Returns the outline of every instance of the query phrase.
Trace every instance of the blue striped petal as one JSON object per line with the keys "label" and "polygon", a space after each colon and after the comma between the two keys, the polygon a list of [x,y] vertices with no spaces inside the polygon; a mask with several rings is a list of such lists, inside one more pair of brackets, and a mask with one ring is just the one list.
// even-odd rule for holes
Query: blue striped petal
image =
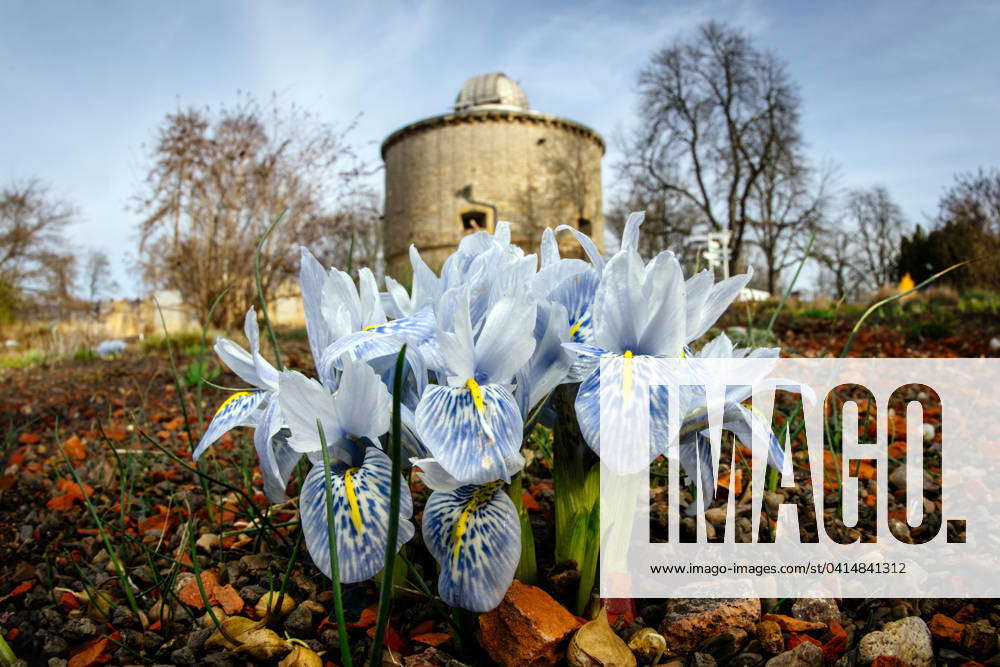
{"label": "blue striped petal", "polygon": [[[575,404],[577,419],[584,439],[596,454],[601,455],[601,419],[600,388],[602,380],[611,383],[611,389],[605,397],[609,402],[604,412],[617,421],[612,427],[616,432],[627,433],[629,424],[635,420],[635,407],[626,401],[626,391],[627,385],[624,371],[626,363],[630,362],[632,377],[629,392],[633,398],[638,397],[638,388],[651,380],[647,376],[652,370],[652,365],[637,362],[638,358],[629,360],[616,356],[607,360],[603,369],[599,366],[580,384]],[[649,461],[666,452],[669,434],[668,388],[662,385],[651,385],[649,389]]]}
{"label": "blue striped petal", "polygon": [[481,385],[483,413],[479,413],[474,403],[472,392],[467,386],[455,387],[432,385],[427,386],[415,413],[417,432],[422,442],[447,472],[460,481],[467,483],[484,483],[500,479],[509,480],[510,476],[506,460],[519,458],[523,420],[516,401],[507,389],[499,385]]}
{"label": "blue striped petal", "polygon": [[293,471],[301,458],[303,454],[292,449],[288,443],[288,438],[291,430],[283,428],[270,439],[270,446],[273,453],[273,459],[277,469],[277,475],[264,474],[264,493],[274,503],[287,501],[286,487]]}
{"label": "blue striped petal", "polygon": [[[390,501],[391,461],[381,450],[371,446],[365,451],[364,462],[360,468],[350,468],[342,462],[331,463],[330,474],[340,579],[342,583],[353,583],[369,579],[382,570],[386,547]],[[323,465],[319,464],[313,467],[304,481],[300,497],[301,522],[307,548],[316,566],[330,578],[330,569],[325,488]],[[400,479],[401,500],[397,549],[413,537],[415,529],[409,519],[412,514],[412,500],[405,480]]]}
{"label": "blue striped petal", "polygon": [[260,417],[257,413],[258,408],[271,392],[259,391],[252,392],[239,392],[231,395],[218,409],[193,454],[193,458],[196,462],[207,448],[226,432],[240,426],[256,426]]}
{"label": "blue striped petal", "polygon": [[254,443],[259,462],[260,471],[264,481],[265,494],[273,502],[282,502],[287,499],[284,490],[285,485],[281,482],[277,465],[271,443],[272,439],[282,427],[278,400],[275,395],[269,401],[256,427],[254,435]]}
{"label": "blue striped petal", "polygon": [[512,502],[499,481],[479,486],[467,485],[448,492],[433,492],[428,500],[423,515],[422,531],[427,548],[440,566],[438,593],[447,604],[478,612],[486,612],[498,606],[511,584],[520,556],[520,520]]}

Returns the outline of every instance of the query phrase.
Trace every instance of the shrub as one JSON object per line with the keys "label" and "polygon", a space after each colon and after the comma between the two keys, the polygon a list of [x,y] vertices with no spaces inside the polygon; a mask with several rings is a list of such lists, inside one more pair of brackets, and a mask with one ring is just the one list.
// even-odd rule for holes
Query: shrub
{"label": "shrub", "polygon": [[[146,352],[154,351],[165,352],[168,348],[168,341],[175,350],[183,350],[189,353],[197,353],[200,349],[202,341],[202,332],[198,330],[192,330],[172,333],[167,336],[161,333],[151,335],[142,340],[140,344],[141,351]],[[207,342],[213,341],[214,336],[207,336]],[[195,352],[190,352],[193,348]]]}
{"label": "shrub", "polygon": [[806,318],[813,319],[818,319],[829,320],[835,318],[836,314],[832,309],[826,308],[809,308],[804,310],[800,311],[799,315]]}
{"label": "shrub", "polygon": [[87,362],[95,360],[97,357],[96,353],[88,347],[82,347],[77,349],[73,356],[73,360],[80,362]]}

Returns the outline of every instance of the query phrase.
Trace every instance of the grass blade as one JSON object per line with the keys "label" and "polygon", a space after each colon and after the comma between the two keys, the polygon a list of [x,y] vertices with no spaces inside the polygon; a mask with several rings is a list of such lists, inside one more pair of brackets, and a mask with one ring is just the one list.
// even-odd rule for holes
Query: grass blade
{"label": "grass blade", "polygon": [[55,439],[60,452],[75,482],[79,488],[84,502],[91,517],[97,526],[99,534],[104,544],[106,550],[112,562],[121,587],[126,597],[130,609],[137,617],[139,613],[139,608],[132,591],[131,583],[118,556],[117,551],[112,544],[108,535],[104,528],[104,524],[99,517],[73,465],[61,444],[61,439],[59,433],[58,421],[55,426]]}
{"label": "grass blade", "polygon": [[341,657],[342,664],[346,667],[352,667],[352,662],[343,605],[339,571],[333,498],[330,477],[330,463],[329,452],[324,431],[321,422],[317,418],[317,425],[322,451],[328,536],[328,544],[330,555],[330,569],[334,606],[335,620],[338,632]]}
{"label": "grass blade", "polygon": [[931,276],[907,291],[896,294],[881,300],[871,305],[861,316],[853,328],[839,356],[842,358],[846,356],[853,344],[854,339],[867,317],[884,305],[915,292],[948,273],[974,261],[975,260],[967,260],[951,266]]}
{"label": "grass blade", "polygon": [[283,370],[283,365],[279,345],[269,317],[261,276],[261,253],[264,245],[275,227],[285,215],[287,208],[277,215],[268,227],[257,244],[254,257],[254,272],[259,301],[266,330],[270,339],[275,357],[275,365],[278,370]]}
{"label": "grass blade", "polygon": [[394,569],[397,551],[402,457],[401,446],[401,405],[403,389],[403,369],[407,345],[403,345],[397,357],[394,373],[392,424],[390,443],[390,457],[392,462],[389,519],[384,566],[382,572],[378,615],[375,631],[370,663],[374,667],[381,667],[383,643],[392,600]]}
{"label": "grass blade", "polygon": [[797,281],[803,267],[810,255],[816,236],[815,230],[811,235],[804,254],[791,281],[769,321],[767,329],[768,333],[773,333],[773,328],[777,318],[790,295]]}

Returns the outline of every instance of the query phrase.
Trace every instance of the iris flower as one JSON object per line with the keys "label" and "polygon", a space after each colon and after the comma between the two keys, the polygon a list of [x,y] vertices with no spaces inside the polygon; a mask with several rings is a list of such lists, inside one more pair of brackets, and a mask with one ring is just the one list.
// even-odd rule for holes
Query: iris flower
{"label": "iris flower", "polygon": [[307,331],[319,378],[328,386],[334,386],[341,360],[347,352],[354,358],[366,360],[394,355],[403,342],[418,348],[426,344],[433,333],[434,318],[430,308],[425,308],[405,317],[390,321],[386,315],[375,277],[369,268],[363,267],[358,272],[358,287],[348,273],[336,269],[324,270],[321,265],[307,250],[302,249],[300,276]]}
{"label": "iris flower", "polygon": [[427,384],[415,412],[417,434],[431,454],[452,477],[465,483],[480,483],[511,479],[507,461],[519,458],[523,421],[517,402],[511,392],[511,383],[516,373],[529,361],[535,348],[533,333],[536,307],[532,301],[503,296],[487,313],[481,322],[474,326],[470,313],[470,295],[463,289],[454,301],[453,309],[439,309],[436,338],[444,363],[435,369],[440,384]]}
{"label": "iris flower", "polygon": [[[625,423],[629,401],[637,388],[651,379],[643,376],[652,366],[637,362],[644,358],[678,358],[686,355],[688,344],[704,335],[750,280],[752,273],[735,276],[715,284],[711,271],[703,271],[685,281],[679,262],[670,251],[661,252],[646,265],[637,252],[639,219],[631,217],[623,235],[622,248],[604,265],[592,308],[595,326],[593,344],[570,343],[566,346],[583,354],[604,360],[604,367],[597,366],[581,384],[576,399],[576,412],[582,435],[590,447],[600,456],[601,382],[610,382],[613,390],[605,393],[605,414],[615,416],[616,421]],[[681,434],[680,461],[690,475],[696,474],[695,461],[706,459],[705,448],[699,446],[698,436],[707,428],[707,413],[689,414],[689,408],[696,411],[700,405],[682,392],[680,396]],[[669,440],[668,387],[652,385],[649,390],[650,437],[649,460],[666,453]],[[745,435],[761,426],[754,414],[740,403],[747,397],[727,397],[724,428]],[[774,439],[770,437],[769,464],[780,467],[783,459]],[[710,354],[725,351],[725,340],[708,349]],[[714,481],[712,474],[704,464],[701,469],[710,476],[702,479]]]}
{"label": "iris flower", "polygon": [[282,502],[288,499],[285,489],[291,473],[301,456],[286,445],[287,430],[283,429],[283,421],[278,401],[278,371],[260,354],[260,337],[255,310],[252,306],[244,318],[244,332],[250,346],[249,352],[231,340],[219,336],[213,348],[219,358],[240,378],[255,388],[255,390],[234,393],[219,407],[194,452],[192,457],[196,462],[207,448],[234,427],[247,426],[255,428],[254,443],[259,458],[265,493],[272,502]]}
{"label": "iris flower", "polygon": [[[705,507],[711,505],[717,485],[715,475],[717,460],[709,439],[709,420],[705,392],[699,387],[688,386],[680,388],[681,413],[684,417],[679,436],[679,457],[681,466],[689,477],[693,479],[700,474],[701,485]],[[784,452],[766,421],[747,404],[753,384],[767,373],[772,364],[755,368],[755,378],[743,378],[739,385],[727,385],[721,408],[722,422],[721,429],[734,435],[749,447],[755,435],[760,442],[766,442],[768,447],[768,465],[781,471],[785,461]],[[691,355],[694,360],[705,359],[777,359],[780,348],[736,348],[726,334],[721,334],[705,345],[697,354]],[[725,383],[725,377],[712,378],[719,371],[715,365],[708,366],[696,373],[704,378],[706,385],[716,380],[720,383]],[[696,511],[696,504],[692,502],[687,509],[691,515]]]}
{"label": "iris flower", "polygon": [[[391,460],[381,449],[379,439],[388,431],[391,412],[391,398],[384,384],[366,363],[344,357],[338,391],[332,393],[320,383],[294,371],[283,371],[279,378],[279,401],[291,433],[287,443],[296,452],[307,454],[314,464],[303,482],[299,502],[303,534],[308,551],[319,569],[331,577],[329,554],[324,470],[319,429],[323,432],[331,458],[329,473],[332,490],[337,552],[341,578],[344,583],[363,581],[373,576],[382,568],[388,536],[391,481]],[[398,540],[397,549],[415,534],[411,521],[412,503],[408,485],[401,478]]]}
{"label": "iris flower", "polygon": [[503,598],[513,579],[521,553],[520,519],[514,505],[499,480],[480,484],[463,484],[447,473],[435,460],[412,460],[421,470],[420,476],[432,492],[426,503],[423,515],[422,532],[426,546],[439,565],[438,593],[446,603],[476,612],[484,612],[495,608]]}

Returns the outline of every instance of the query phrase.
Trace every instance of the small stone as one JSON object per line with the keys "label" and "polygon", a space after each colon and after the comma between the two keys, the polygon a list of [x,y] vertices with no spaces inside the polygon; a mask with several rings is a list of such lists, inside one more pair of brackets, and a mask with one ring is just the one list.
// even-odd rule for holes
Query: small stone
{"label": "small stone", "polygon": [[772,515],[778,511],[780,505],[784,503],[786,499],[784,494],[779,492],[771,492],[765,491],[763,500],[768,513]]}
{"label": "small stone", "polygon": [[197,664],[197,658],[194,651],[188,647],[184,647],[171,652],[170,657],[171,661],[176,665],[193,665]]}
{"label": "small stone", "polygon": [[937,651],[937,656],[939,660],[947,661],[951,662],[956,661],[960,661],[965,662],[969,660],[967,656],[955,650],[947,648],[942,648]]}
{"label": "small stone", "polygon": [[794,648],[778,655],[767,661],[766,667],[821,667],[823,663],[822,649],[810,642],[806,641],[799,644]]}
{"label": "small stone", "polygon": [[217,534],[211,533],[205,533],[200,536],[196,542],[196,546],[204,551],[204,552],[209,553],[221,544],[221,539]]}
{"label": "small stone", "polygon": [[930,442],[934,439],[936,432],[935,426],[932,424],[924,423],[922,426],[922,435],[924,443]]}
{"label": "small stone", "polygon": [[241,598],[250,605],[255,605],[267,591],[266,589],[258,585],[250,585],[242,588],[238,591]]}
{"label": "small stone", "polygon": [[733,659],[728,662],[729,667],[759,667],[764,664],[764,657],[758,653],[746,652],[734,656]]}
{"label": "small stone", "polygon": [[698,648],[699,652],[709,654],[718,661],[725,662],[740,651],[747,644],[750,634],[742,628],[730,628],[717,635],[702,642]]}
{"label": "small stone", "polygon": [[669,600],[666,605],[666,613],[660,626],[660,632],[666,640],[668,652],[674,654],[684,654],[692,651],[704,641],[730,628],[740,628],[749,632],[753,632],[760,617],[760,602],[758,598],[708,599],[681,599]]}
{"label": "small stone", "polygon": [[114,608],[111,614],[110,621],[112,625],[119,629],[136,629],[140,626],[138,617],[126,606],[119,605]]}
{"label": "small stone", "polygon": [[467,667],[465,664],[453,658],[445,652],[433,647],[429,647],[420,653],[404,657],[403,660],[403,667]]}
{"label": "small stone", "polygon": [[580,625],[579,621],[567,610],[539,587],[525,585],[515,580],[497,608],[480,616],[478,637],[484,649],[501,667],[510,667],[555,665],[560,658],[571,635]]}
{"label": "small stone", "polygon": [[766,652],[774,655],[782,653],[785,647],[784,638],[780,626],[774,621],[767,620],[759,623],[756,628],[756,635],[761,645]]}
{"label": "small stone", "polygon": [[926,624],[919,617],[911,616],[887,624],[883,630],[870,633],[862,638],[859,644],[859,658],[864,663],[870,663],[880,656],[894,657],[913,667],[929,667],[934,664],[931,634]]}
{"label": "small stone", "polygon": [[713,524],[720,524],[725,522],[727,517],[727,507],[715,507],[705,511],[704,516],[707,521]]}
{"label": "small stone", "polygon": [[55,635],[50,635],[44,642],[42,646],[42,651],[45,656],[57,656],[65,654],[68,650],[68,643],[61,636]]}
{"label": "small stone", "polygon": [[200,661],[199,665],[205,665],[209,667],[242,667],[246,665],[246,660],[238,655],[228,651],[222,651],[213,653],[206,656]]}
{"label": "small stone", "polygon": [[791,615],[796,618],[807,621],[816,622],[827,623],[834,621],[840,622],[841,615],[835,599],[829,598],[802,598],[797,600],[792,606]]}
{"label": "small stone", "polygon": [[96,623],[91,618],[84,616],[71,619],[65,624],[62,632],[64,637],[71,642],[75,642],[92,637],[98,633],[99,629]]}
{"label": "small stone", "polygon": [[964,650],[981,657],[992,656],[997,650],[997,636],[995,628],[985,619],[982,619],[966,625],[961,640],[961,645]]}
{"label": "small stone", "polygon": [[888,521],[889,528],[894,536],[901,541],[908,543],[912,543],[911,530],[907,523],[891,516]]}
{"label": "small stone", "polygon": [[53,657],[48,659],[47,666],[50,667],[67,667],[67,660],[61,658]]}
{"label": "small stone", "polygon": [[239,559],[240,566],[246,574],[252,575],[262,573],[268,569],[268,560],[263,556],[259,554],[249,554]]}
{"label": "small stone", "polygon": [[203,647],[205,643],[215,630],[214,626],[211,628],[203,628],[190,633],[187,638],[185,646],[195,651],[198,651]]}
{"label": "small stone", "polygon": [[718,664],[714,657],[705,653],[696,652],[690,656],[688,663],[688,667],[716,667]]}
{"label": "small stone", "polygon": [[300,639],[312,636],[313,632],[312,611],[305,604],[299,604],[287,617],[284,622],[285,631],[292,636]]}
{"label": "small stone", "polygon": [[934,614],[928,623],[928,627],[934,637],[943,640],[957,644],[961,642],[964,626],[950,617],[943,614]]}

